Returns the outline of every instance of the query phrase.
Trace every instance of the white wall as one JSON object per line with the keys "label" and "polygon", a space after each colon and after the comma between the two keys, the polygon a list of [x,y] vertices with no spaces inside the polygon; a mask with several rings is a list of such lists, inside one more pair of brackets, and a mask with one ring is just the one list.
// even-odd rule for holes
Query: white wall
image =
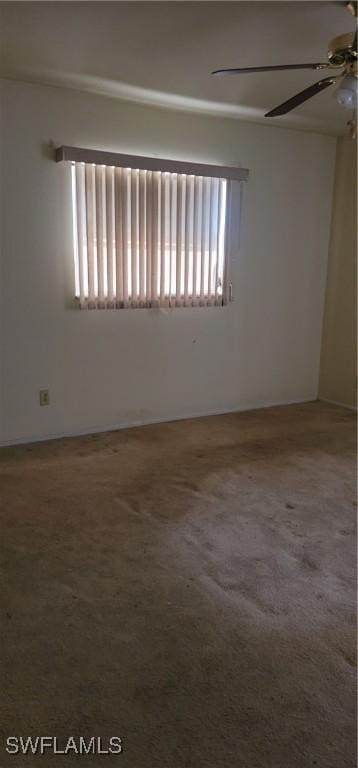
{"label": "white wall", "polygon": [[357,407],[357,149],[356,142],[347,137],[338,139],[337,150],[332,219],[324,318],[322,344],[319,394],[321,398],[353,407]]}
{"label": "white wall", "polygon": [[[335,142],[331,137],[145,107],[100,96],[63,89],[3,81],[3,191],[2,242],[3,270],[1,307],[3,331],[3,442],[33,439],[147,421],[315,398],[317,394],[323,303],[329,235]],[[81,311],[69,307],[72,291],[72,236],[69,167],[54,163],[48,142],[224,164],[240,164],[250,169],[250,179],[245,189],[240,254],[235,269],[235,302],[226,308],[159,310]],[[51,406],[39,407],[38,389],[50,388]]]}

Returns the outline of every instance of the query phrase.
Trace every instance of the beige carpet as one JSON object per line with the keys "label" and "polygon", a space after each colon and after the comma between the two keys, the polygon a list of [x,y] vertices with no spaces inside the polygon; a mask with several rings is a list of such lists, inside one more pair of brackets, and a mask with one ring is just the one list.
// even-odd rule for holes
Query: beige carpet
{"label": "beige carpet", "polygon": [[152,768],[355,768],[355,646],[354,623],[355,591],[355,420],[352,412],[324,404],[314,403],[167,424],[0,450],[2,557],[3,578],[1,700],[0,720],[4,738],[10,735],[103,736],[120,735],[125,749],[121,756],[9,756],[1,743],[0,766],[56,766]]}

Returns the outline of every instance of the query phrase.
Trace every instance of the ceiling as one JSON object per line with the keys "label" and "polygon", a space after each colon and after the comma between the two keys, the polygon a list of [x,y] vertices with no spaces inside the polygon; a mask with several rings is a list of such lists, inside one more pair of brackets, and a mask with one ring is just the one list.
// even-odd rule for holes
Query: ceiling
{"label": "ceiling", "polygon": [[[211,69],[228,66],[246,66],[326,61],[328,42],[337,35],[354,31],[354,19],[339,2],[254,2],[244,2],[0,2],[0,73],[2,77],[84,88],[142,102],[219,114],[258,121],[265,121],[263,113],[327,74],[310,70],[254,74],[223,78],[210,76]],[[343,133],[351,114],[336,104],[331,87],[285,117],[270,119],[270,123],[333,133]]]}

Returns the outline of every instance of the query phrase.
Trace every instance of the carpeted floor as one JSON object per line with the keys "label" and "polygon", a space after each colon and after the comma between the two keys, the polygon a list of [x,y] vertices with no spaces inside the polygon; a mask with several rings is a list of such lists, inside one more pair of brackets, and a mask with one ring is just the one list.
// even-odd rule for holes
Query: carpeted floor
{"label": "carpeted floor", "polygon": [[121,756],[9,756],[1,743],[0,768],[27,766],[154,768],[354,768],[355,762],[355,418],[352,412],[319,402],[152,426],[0,450],[2,557],[3,578],[1,698],[0,720],[4,738],[12,735],[95,736],[121,735],[124,749]]}

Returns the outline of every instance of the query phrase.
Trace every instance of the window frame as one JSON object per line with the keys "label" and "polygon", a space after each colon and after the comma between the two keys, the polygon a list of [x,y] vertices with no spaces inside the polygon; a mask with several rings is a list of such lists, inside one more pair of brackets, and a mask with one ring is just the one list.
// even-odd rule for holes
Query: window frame
{"label": "window frame", "polygon": [[[109,308],[215,306],[223,306],[233,299],[229,263],[231,259],[231,217],[232,201],[235,188],[242,187],[241,182],[247,179],[249,174],[247,169],[151,158],[63,146],[57,149],[55,155],[56,162],[70,162],[72,166],[72,187],[74,219],[73,224],[74,244],[78,235],[77,254],[77,265],[75,245],[75,277],[76,287],[81,282],[81,291],[77,290],[78,296],[77,304],[82,308],[96,309]],[[97,172],[100,172],[100,166],[104,175],[104,207],[108,206],[106,187],[106,178],[112,173],[113,179],[124,178],[131,184],[136,173],[138,191],[140,175],[156,180],[161,184],[166,177],[162,189],[170,189],[176,175],[175,196],[185,194],[185,202],[191,194],[191,206],[195,205],[196,190],[201,186],[202,192],[200,217],[207,218],[207,228],[206,241],[194,244],[194,227],[195,207],[191,210],[189,219],[185,213],[180,225],[180,235],[175,222],[174,252],[174,268],[177,274],[175,285],[177,286],[178,275],[183,268],[183,251],[182,238],[186,239],[189,228],[191,229],[191,277],[185,277],[185,296],[182,291],[184,285],[182,276],[180,280],[180,289],[172,290],[172,271],[169,280],[169,295],[164,295],[160,288],[160,298],[153,275],[149,279],[150,289],[146,288],[145,300],[139,300],[138,281],[134,295],[128,296],[128,284],[125,293],[119,289],[116,280],[111,284],[113,289],[104,295],[102,282],[102,292],[98,289],[99,267],[96,236],[86,222],[92,216],[96,216],[96,203],[92,199],[92,193],[96,199]],[[86,252],[90,247],[97,276],[96,288],[92,279],[90,290],[87,276],[87,295],[85,295],[84,282],[79,281],[78,275],[81,270],[80,261],[87,261],[90,269],[90,258]],[[82,213],[84,217],[85,229],[81,239],[76,220],[79,199],[76,195],[76,184],[80,178],[79,166],[84,166],[83,170]],[[145,218],[147,218],[147,205],[158,204],[158,190],[152,182],[148,187],[151,198],[145,199]],[[131,231],[129,235],[131,246],[129,250],[128,241],[125,246],[122,264],[126,263],[124,269],[128,270],[130,249],[130,259],[132,263],[132,236]],[[121,228],[122,209],[115,208],[113,222],[114,227],[119,222]],[[146,239],[145,254],[145,267],[148,276],[148,245]],[[161,218],[163,209],[160,209],[159,224],[157,217],[156,222],[162,241]],[[184,251],[185,269],[187,269],[188,247],[186,242]],[[158,263],[159,241],[155,241],[155,258]],[[201,273],[200,277],[196,271],[200,251],[200,256]],[[111,249],[117,252],[117,234]],[[218,276],[222,279],[222,291],[218,291]],[[164,219],[168,216],[167,203],[164,203]],[[215,264],[215,273],[212,275],[212,256]],[[136,214],[139,219],[140,214],[138,201]],[[131,186],[129,186],[129,203],[131,204]],[[128,185],[126,180],[125,195],[128,196]],[[221,260],[221,271],[219,276],[219,256]],[[208,211],[213,211],[212,218],[208,217]],[[223,209],[225,226],[221,220]],[[204,206],[204,188],[207,192]],[[208,290],[205,294],[203,279]],[[101,247],[102,252],[104,242],[108,242],[105,237]],[[213,203],[216,193],[216,209]],[[214,241],[210,240],[214,230]],[[118,199],[113,196],[113,204]],[[219,249],[219,229],[220,233],[220,252]],[[160,270],[164,269],[162,260]],[[184,228],[189,220],[189,227]],[[172,241],[170,247],[170,260],[172,245]],[[120,194],[120,186],[116,192]],[[223,188],[225,194],[223,203]],[[178,260],[178,246],[180,255]],[[139,247],[137,242],[135,248]]]}

